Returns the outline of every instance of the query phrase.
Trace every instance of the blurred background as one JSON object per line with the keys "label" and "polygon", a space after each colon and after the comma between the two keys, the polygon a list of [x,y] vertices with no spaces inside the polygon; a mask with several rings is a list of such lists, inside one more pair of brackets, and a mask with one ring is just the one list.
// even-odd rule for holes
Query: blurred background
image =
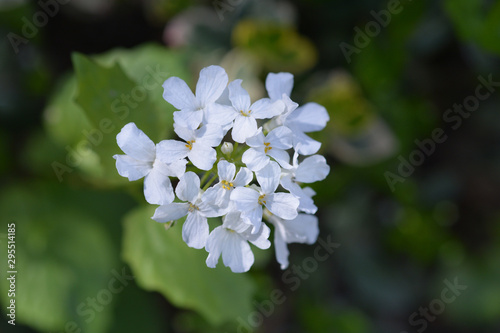
{"label": "blurred background", "polygon": [[[492,0],[363,0],[341,1],[311,0],[276,1],[226,0],[42,0],[38,1],[0,0],[0,212],[2,332],[171,332],[182,333],[215,332],[464,333],[500,333],[500,75],[500,1]],[[241,78],[254,99],[266,95],[263,83],[268,72],[290,71],[296,77],[291,99],[302,104],[313,100],[327,107],[331,119],[324,131],[315,134],[332,169],[329,178],[315,185],[321,241],[313,245],[291,244],[290,270],[281,271],[272,250],[262,251],[254,247],[256,262],[248,274],[233,274],[221,264],[214,271],[205,267],[206,251],[190,249],[181,240],[179,226],[167,231],[149,218],[155,209],[142,198],[142,181],[130,183],[117,174],[112,156],[121,153],[114,139],[122,126],[132,120],[156,142],[172,136],[172,107],[163,100],[161,84],[168,76],[181,76],[193,89],[200,69],[211,64],[223,65],[231,79]],[[7,236],[8,224],[16,223],[16,326],[8,324]]]}

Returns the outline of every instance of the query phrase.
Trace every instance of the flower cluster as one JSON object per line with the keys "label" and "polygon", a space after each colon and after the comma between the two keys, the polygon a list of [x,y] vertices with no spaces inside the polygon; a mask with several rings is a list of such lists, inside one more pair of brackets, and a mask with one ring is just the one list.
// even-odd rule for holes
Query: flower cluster
{"label": "flower cluster", "polygon": [[[182,227],[182,237],[188,246],[199,249],[204,248],[209,254],[205,264],[214,268],[222,255],[223,263],[234,272],[247,272],[255,261],[249,242],[262,249],[270,248],[270,225],[274,225],[274,243],[277,259],[283,270],[288,266],[288,243],[295,242],[313,244],[318,236],[318,221],[314,215],[317,209],[312,198],[315,192],[304,185],[325,179],[330,170],[324,157],[316,154],[322,144],[309,137],[307,133],[322,130],[329,119],[326,109],[315,103],[308,103],[300,107],[290,99],[294,77],[289,73],[269,73],[265,83],[269,96],[252,103],[249,94],[241,85],[241,79],[228,83],[228,75],[220,66],[210,66],[201,70],[194,94],[183,80],[174,76],[164,81],[164,99],[180,111],[174,112],[174,130],[180,140],[165,140],[156,144],[133,123],[126,124],[117,136],[117,144],[126,155],[115,155],[118,173],[132,181],[144,178],[144,193],[146,201],[159,206],[154,213],[153,220],[171,225],[177,220],[186,217]],[[206,218],[222,217],[222,224],[211,231]],[[171,178],[178,178],[174,193]]]}

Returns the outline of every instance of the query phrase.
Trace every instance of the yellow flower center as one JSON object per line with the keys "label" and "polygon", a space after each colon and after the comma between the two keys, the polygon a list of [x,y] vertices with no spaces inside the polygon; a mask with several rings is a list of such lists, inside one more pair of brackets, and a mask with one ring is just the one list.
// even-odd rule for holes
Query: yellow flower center
{"label": "yellow flower center", "polygon": [[266,146],[265,149],[265,153],[269,153],[267,152],[272,149],[272,146],[271,148],[270,143],[266,142],[263,144]]}
{"label": "yellow flower center", "polygon": [[192,148],[192,144],[195,143],[195,140],[190,140],[192,141],[187,141],[187,144],[185,145],[190,151]]}
{"label": "yellow flower center", "polygon": [[250,110],[249,110],[246,112],[242,110],[240,110],[240,114],[246,117],[249,117],[252,111]]}
{"label": "yellow flower center", "polygon": [[191,212],[192,212],[199,209],[197,206],[191,203],[189,203],[189,206],[188,211]]}
{"label": "yellow flower center", "polygon": [[235,185],[231,182],[226,181],[228,180],[223,180],[221,181],[222,187],[223,189],[227,190],[231,190],[234,186]]}
{"label": "yellow flower center", "polygon": [[265,194],[261,194],[263,195],[260,195],[258,199],[258,203],[261,205],[265,205],[266,203],[265,199],[264,201],[266,195]]}

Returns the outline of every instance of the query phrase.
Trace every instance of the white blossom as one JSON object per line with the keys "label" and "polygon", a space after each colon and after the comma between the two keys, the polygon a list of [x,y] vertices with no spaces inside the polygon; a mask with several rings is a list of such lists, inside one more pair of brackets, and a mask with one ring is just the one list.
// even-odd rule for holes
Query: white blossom
{"label": "white blossom", "polygon": [[244,167],[241,167],[237,175],[235,165],[224,160],[217,163],[219,182],[207,190],[203,195],[203,199],[206,203],[218,207],[221,216],[228,209],[230,201],[230,195],[234,188],[248,185],[253,180],[253,173],[248,169]]}
{"label": "white blossom", "polygon": [[301,188],[300,183],[311,183],[325,179],[330,170],[325,158],[320,155],[315,155],[307,157],[300,163],[298,163],[298,150],[294,154],[292,167],[288,169],[283,169],[280,181],[280,184],[287,190],[299,198],[300,202],[298,209],[301,211],[311,214],[316,213],[317,208],[312,199],[312,197],[316,193],[310,188]]}
{"label": "white blossom", "polygon": [[216,266],[220,256],[222,255],[224,265],[230,268],[235,273],[247,272],[254,263],[254,256],[248,242],[249,242],[261,249],[268,249],[271,244],[268,238],[270,234],[270,229],[264,224],[257,233],[251,233],[252,226],[248,225],[240,216],[240,212],[233,212],[226,215],[223,219],[223,224],[217,227],[210,233],[205,249],[209,254],[206,261],[207,266],[213,268]]}
{"label": "white blossom", "polygon": [[293,134],[293,145],[295,149],[298,149],[300,154],[305,155],[315,154],[321,146],[321,143],[309,137],[306,133],[319,131],[325,128],[326,124],[329,120],[329,116],[327,110],[322,106],[316,103],[311,102],[299,107],[297,104],[290,100],[290,94],[293,87],[293,76],[289,73],[269,73],[266,79],[266,88],[271,99],[274,100],[283,100],[286,106],[285,112],[276,119],[273,126],[285,126],[291,129]]}
{"label": "white blossom", "polygon": [[270,162],[267,166],[257,172],[256,175],[260,188],[244,187],[236,187],[231,194],[231,200],[235,202],[235,207],[242,212],[241,216],[249,221],[254,227],[253,232],[255,233],[259,231],[262,224],[263,205],[271,212],[278,217],[288,220],[294,219],[297,215],[297,209],[299,205],[299,200],[293,195],[289,193],[275,192],[279,184],[281,169],[276,162]]}
{"label": "white blossom", "polygon": [[292,147],[292,132],[287,127],[281,126],[274,129],[265,136],[262,132],[262,128],[260,128],[254,136],[250,137],[246,140],[247,145],[251,147],[242,155],[242,161],[253,171],[257,171],[268,165],[270,161],[270,157],[274,158],[282,167],[287,168],[291,167],[289,163],[290,156],[285,150]]}
{"label": "white blossom", "polygon": [[183,175],[185,171],[187,161],[184,159],[178,159],[170,164],[166,164],[160,161],[157,155],[157,147],[151,139],[132,122],[125,125],[117,136],[117,144],[126,155],[116,155],[112,156],[116,159],[116,167],[118,172],[121,176],[126,177],[131,181],[137,180],[144,177],[144,194],[147,202],[153,204],[167,204],[174,200],[174,195],[172,185],[169,177],[179,177]]}
{"label": "white blossom", "polygon": [[228,83],[228,78],[224,69],[219,66],[210,66],[202,69],[196,87],[196,94],[193,94],[191,90],[185,82],[185,81],[177,77],[172,77],[166,80],[163,84],[164,92],[162,97],[180,111],[174,112],[174,122],[179,126],[191,129],[196,129],[204,119],[204,115],[206,108],[215,103],[221,96]]}
{"label": "white blossom", "polygon": [[229,94],[229,98],[233,106],[231,107],[220,105],[211,105],[208,111],[208,122],[220,124],[222,126],[228,125],[233,128],[231,134],[233,140],[242,144],[249,137],[254,135],[257,131],[257,119],[268,119],[281,114],[284,110],[284,104],[280,101],[272,101],[266,98],[260,99],[251,105],[250,97],[247,91],[241,87],[241,80],[235,80],[228,85]]}
{"label": "white blossom", "polygon": [[274,239],[274,244],[277,261],[281,264],[281,269],[286,269],[289,264],[288,258],[289,252],[287,244],[292,243],[304,243],[311,244],[315,243],[319,234],[318,221],[317,216],[305,214],[300,214],[295,218],[291,220],[285,220],[271,214],[267,213],[266,216],[269,221],[275,226]]}
{"label": "white blossom", "polygon": [[182,237],[188,246],[199,249],[204,247],[209,234],[209,229],[207,217],[214,217],[218,214],[201,200],[200,181],[199,177],[194,172],[186,172],[180,179],[175,191],[178,198],[186,202],[181,203],[175,202],[166,205],[162,205],[157,208],[152,219],[163,223],[177,220],[187,215],[187,217],[182,228]]}
{"label": "white blossom", "polygon": [[186,157],[197,167],[202,170],[210,170],[217,158],[215,149],[211,148],[220,144],[223,134],[220,126],[212,124],[202,125],[198,130],[193,130],[178,126],[174,129],[176,134],[186,142],[175,140],[164,140],[158,144],[158,150],[160,153],[160,160],[166,163],[171,163],[179,159]]}

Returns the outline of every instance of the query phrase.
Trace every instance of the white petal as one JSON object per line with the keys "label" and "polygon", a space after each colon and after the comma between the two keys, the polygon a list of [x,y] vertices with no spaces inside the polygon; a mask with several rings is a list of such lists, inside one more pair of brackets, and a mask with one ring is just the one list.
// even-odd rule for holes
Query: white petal
{"label": "white petal", "polygon": [[155,158],[155,145],[153,141],[142,131],[132,122],[125,125],[117,135],[117,143],[123,152],[129,156],[135,159],[143,161],[148,161],[152,162]]}
{"label": "white petal", "polygon": [[263,223],[258,233],[255,234],[245,235],[250,242],[256,246],[261,249],[267,249],[271,246],[271,242],[268,240],[270,233],[270,229],[267,225]]}
{"label": "white petal", "polygon": [[242,220],[243,219],[247,221],[244,222],[253,226],[252,227],[251,233],[254,234],[258,233],[264,223],[262,221],[262,217],[263,211],[262,206],[258,205],[257,207],[251,210],[243,212],[241,215]]}
{"label": "white petal", "polygon": [[196,131],[187,127],[184,127],[177,124],[174,124],[174,132],[183,140],[187,142],[187,141],[191,141],[196,139]]}
{"label": "white petal", "polygon": [[252,112],[253,117],[259,119],[266,119],[271,118],[275,116],[281,115],[285,110],[285,104],[280,100],[275,101],[273,102],[268,99],[264,98],[257,101],[251,106]]}
{"label": "white petal", "polygon": [[293,135],[292,131],[288,128],[284,126],[280,126],[272,130],[266,137],[265,142],[269,143],[271,147],[281,149],[288,149],[292,147],[293,139]]}
{"label": "white petal", "polygon": [[223,137],[222,129],[219,125],[213,124],[204,125],[196,131],[197,143],[202,143],[211,147],[214,147],[219,145]]}
{"label": "white petal", "polygon": [[312,244],[315,243],[319,234],[318,222],[318,218],[316,216],[307,214],[299,214],[295,219],[286,221],[281,221],[286,231],[286,237],[285,239],[287,243],[295,242]]}
{"label": "white petal", "polygon": [[174,192],[169,177],[165,175],[157,168],[153,168],[149,174],[145,177],[144,186],[144,193],[146,201],[151,204],[161,205],[165,205],[171,203],[175,198]]}
{"label": "white petal", "polygon": [[233,123],[232,122],[239,113],[231,106],[223,105],[214,103],[208,105],[205,110],[205,116],[208,124],[217,124],[223,126]]}
{"label": "white petal", "polygon": [[209,234],[209,228],[206,217],[202,216],[198,211],[195,211],[188,213],[188,216],[182,228],[182,235],[183,239],[189,247],[200,249],[205,247]]}
{"label": "white petal", "polygon": [[230,198],[234,201],[236,206],[238,210],[243,211],[249,211],[253,209],[258,206],[258,199],[260,195],[257,191],[251,188],[243,187],[236,187],[232,192]]}
{"label": "white petal", "polygon": [[244,152],[242,156],[242,162],[246,164],[249,169],[253,171],[257,171],[265,167],[265,166],[269,164],[270,160],[270,158],[264,153],[264,149],[260,149],[258,150],[254,148],[251,148]]}
{"label": "white petal", "polygon": [[198,128],[203,119],[203,110],[180,110],[182,111],[177,111],[173,113],[174,125],[186,128],[193,130]]}
{"label": "white petal", "polygon": [[218,173],[220,180],[225,180],[231,182],[232,182],[233,179],[236,172],[236,168],[235,165],[224,160],[221,160],[217,165]]}
{"label": "white petal", "polygon": [[270,162],[267,166],[260,170],[256,172],[257,180],[262,189],[262,192],[266,194],[270,194],[275,192],[279,184],[280,178],[281,169],[276,162]]}
{"label": "white petal", "polygon": [[202,197],[202,201],[207,204],[212,205],[218,205],[219,203],[219,199],[222,195],[221,196],[220,192],[224,191],[220,185],[220,183],[209,188],[203,193]]}
{"label": "white petal", "polygon": [[287,268],[289,264],[289,260],[288,259],[289,255],[289,251],[287,247],[287,244],[285,240],[285,230],[284,226],[280,223],[275,223],[274,242],[275,252],[277,260],[280,264],[280,268],[283,270]]}
{"label": "white petal", "polygon": [[190,151],[188,147],[185,142],[174,140],[164,140],[157,144],[157,150],[156,155],[157,159],[164,163],[168,164],[173,163],[187,156]]}
{"label": "white petal", "polygon": [[298,209],[307,213],[311,214],[315,214],[317,210],[317,206],[315,205],[311,195],[308,193],[292,180],[291,176],[283,176],[281,179],[281,185],[292,194],[298,198],[299,198],[299,205]]}
{"label": "white petal", "polygon": [[234,179],[233,183],[235,187],[244,186],[248,185],[252,180],[253,178],[253,172],[248,169],[249,168],[241,167],[239,171]]}
{"label": "white petal", "polygon": [[185,203],[171,203],[169,204],[160,206],[156,209],[152,219],[158,222],[164,222],[175,221],[185,216],[188,212],[189,204]]}
{"label": "white petal", "polygon": [[290,159],[289,155],[286,151],[279,149],[275,149],[273,148],[268,151],[267,155],[273,157],[283,168],[288,169],[292,168],[292,167],[289,163],[289,159]]}
{"label": "white petal", "polygon": [[231,271],[235,273],[240,273],[248,271],[254,262],[254,256],[250,248],[249,244],[236,233],[230,233],[226,238],[222,252],[222,256],[224,265],[231,268]]}
{"label": "white petal", "polygon": [[200,190],[200,180],[198,176],[193,172],[189,171],[184,174],[180,179],[175,191],[177,195],[182,201],[186,201],[191,203],[195,202],[199,194]]}
{"label": "white petal", "polygon": [[199,80],[198,80],[196,88],[196,99],[200,102],[200,106],[205,106],[210,103],[214,103],[222,94],[227,85],[228,81],[228,77],[225,71],[222,67],[213,65],[208,67],[203,68],[200,72]]}
{"label": "white petal", "polygon": [[246,112],[250,110],[250,106],[251,104],[249,95],[247,91],[241,87],[242,80],[237,79],[231,82],[228,86],[229,94],[229,98],[234,108],[238,111],[242,111]]}
{"label": "white petal", "polygon": [[326,162],[326,160],[323,156],[319,155],[313,155],[303,160],[298,167],[295,173],[295,177],[297,181],[307,183],[312,183],[318,181],[324,180],[329,173],[330,172],[330,168]]}
{"label": "white petal", "polygon": [[311,138],[304,133],[297,130],[293,131],[293,145],[298,152],[302,155],[309,155],[317,153],[321,146],[321,143]]}
{"label": "white petal", "polygon": [[196,110],[196,102],[195,97],[185,81],[177,77],[171,77],[165,81],[162,85],[164,89],[163,97],[167,102],[171,104],[178,109],[181,110],[187,109],[188,110]]}
{"label": "white petal", "polygon": [[135,159],[127,155],[115,155],[112,157],[116,159],[116,167],[119,174],[123,177],[127,177],[131,181],[137,180],[144,177],[149,173],[152,168],[152,162],[140,161]]}
{"label": "white petal", "polygon": [[192,146],[192,148],[188,155],[189,160],[198,168],[202,170],[210,170],[215,162],[217,158],[215,149],[205,144],[196,142]]}
{"label": "white petal", "polygon": [[167,176],[180,178],[185,172],[186,168],[187,160],[185,159],[180,159],[169,164],[164,163],[157,159],[154,163],[154,168],[158,169],[160,172]]}
{"label": "white petal", "polygon": [[298,108],[289,115],[286,120],[285,124],[288,125],[289,124],[298,129],[302,132],[312,132],[319,131],[325,128],[326,124],[329,120],[329,116],[327,110],[322,106],[314,102],[310,102]]}
{"label": "white petal", "polygon": [[270,98],[274,100],[282,99],[282,94],[285,94],[290,97],[294,82],[293,74],[282,72],[279,73],[269,73],[266,78],[265,86]]}
{"label": "white petal", "polygon": [[209,252],[206,262],[207,266],[211,268],[215,268],[223,249],[225,237],[227,232],[222,226],[218,226],[210,233],[205,246],[206,251]]}
{"label": "white petal", "polygon": [[266,196],[266,202],[265,206],[269,209],[270,212],[277,216],[286,220],[290,220],[295,218],[298,214],[297,209],[299,205],[299,200],[294,195],[287,193],[274,193]]}
{"label": "white petal", "polygon": [[237,142],[242,143],[249,137],[253,136],[257,131],[257,122],[253,117],[249,116],[237,115],[233,127],[232,132],[232,136],[233,140]]}
{"label": "white petal", "polygon": [[246,144],[251,147],[255,148],[264,146],[265,137],[262,131],[262,128],[259,128],[254,135],[251,136],[246,139]]}

